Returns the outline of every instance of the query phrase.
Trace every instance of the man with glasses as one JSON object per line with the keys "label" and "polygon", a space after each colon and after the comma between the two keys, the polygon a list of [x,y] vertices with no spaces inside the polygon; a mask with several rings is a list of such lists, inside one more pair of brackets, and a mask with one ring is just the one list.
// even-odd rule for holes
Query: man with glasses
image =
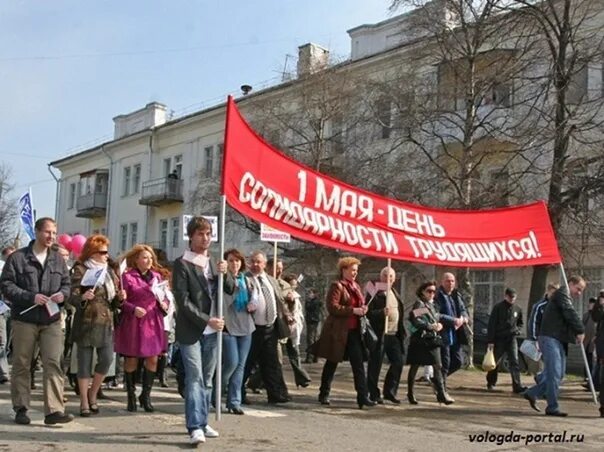
{"label": "man with glasses", "polygon": [[524,394],[524,398],[528,400],[532,408],[536,411],[540,411],[536,401],[545,395],[547,399],[546,415],[564,417],[568,414],[559,410],[558,400],[560,383],[565,373],[566,357],[569,343],[582,344],[584,337],[584,328],[581,319],[573,306],[572,298],[579,298],[585,288],[586,282],[579,276],[571,276],[568,280],[568,288],[562,287],[554,292],[544,311],[541,328],[538,338],[539,347],[542,353],[545,369],[543,374],[538,383],[527,390]]}
{"label": "man with glasses", "polygon": [[[517,338],[523,327],[523,315],[522,310],[516,303],[517,294],[515,289],[506,287],[505,291],[504,300],[495,305],[490,315],[488,326],[488,348],[494,349],[495,362],[499,363],[503,356],[507,354],[509,370],[512,378],[512,388],[514,393],[518,394],[524,392],[527,388],[521,385]],[[497,383],[498,371],[498,365],[494,369],[488,372],[486,377],[488,390],[492,391]]]}
{"label": "man with glasses", "polygon": [[63,304],[70,292],[70,281],[68,269],[63,258],[50,248],[56,240],[56,223],[53,219],[45,217],[35,221],[35,238],[27,247],[17,250],[8,257],[0,278],[0,289],[11,306],[13,346],[13,364],[11,382],[11,394],[16,423],[25,425],[31,422],[27,412],[30,406],[30,368],[35,345],[39,344],[43,367],[43,376],[45,424],[67,423],[73,420],[73,416],[64,412],[63,392],[64,382],[61,366],[61,358],[63,347],[59,305]]}

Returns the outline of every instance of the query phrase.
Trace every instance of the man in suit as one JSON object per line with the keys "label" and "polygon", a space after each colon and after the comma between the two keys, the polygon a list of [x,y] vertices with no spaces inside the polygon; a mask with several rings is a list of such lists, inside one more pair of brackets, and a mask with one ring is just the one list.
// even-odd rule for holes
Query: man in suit
{"label": "man in suit", "polygon": [[[277,323],[279,317],[283,317],[285,308],[284,302],[278,281],[265,272],[267,262],[266,255],[260,251],[256,251],[251,255],[248,275],[253,281],[258,294],[258,305],[253,315],[256,329],[252,335],[252,345],[246,363],[242,387],[242,393],[244,401],[246,382],[254,366],[257,362],[267,394],[269,403],[287,403],[290,399],[283,376],[281,364],[278,357],[277,346],[280,334]],[[288,322],[282,322],[284,326]]]}
{"label": "man in suit", "polygon": [[385,290],[379,290],[372,301],[369,295],[367,301],[369,303],[367,315],[378,338],[375,349],[370,354],[368,368],[368,385],[371,399],[380,404],[384,403],[378,386],[380,373],[384,356],[386,354],[390,363],[389,369],[385,377],[383,389],[383,398],[395,404],[400,404],[400,400],[396,398],[402,372],[405,352],[404,347],[404,340],[406,335],[404,325],[404,309],[402,301],[397,293],[392,287],[395,280],[395,272],[392,268],[386,267],[380,271],[380,279],[382,283],[389,284],[390,289],[387,294]]}
{"label": "man in suit", "polygon": [[185,372],[185,410],[186,424],[190,437],[190,443],[194,445],[205,442],[205,438],[219,437],[218,433],[208,425],[208,412],[211,399],[212,379],[216,367],[217,355],[217,332],[224,328],[224,319],[217,317],[216,310],[218,280],[217,272],[225,274],[224,291],[230,294],[234,293],[235,281],[226,271],[227,266],[225,261],[220,261],[216,268],[211,261],[208,251],[212,234],[211,224],[204,217],[193,217],[187,225],[187,231],[190,242],[190,252],[175,260],[173,271],[173,289],[176,305],[176,340],[179,344]]}
{"label": "man in suit", "polygon": [[440,333],[443,339],[443,344],[441,351],[443,381],[446,389],[446,380],[448,376],[452,374],[460,368],[462,363],[462,352],[461,348],[463,337],[460,333],[464,324],[469,322],[469,317],[462,297],[456,288],[456,282],[455,275],[448,272],[443,274],[442,280],[435,299],[435,304],[440,315],[439,320],[444,327]]}

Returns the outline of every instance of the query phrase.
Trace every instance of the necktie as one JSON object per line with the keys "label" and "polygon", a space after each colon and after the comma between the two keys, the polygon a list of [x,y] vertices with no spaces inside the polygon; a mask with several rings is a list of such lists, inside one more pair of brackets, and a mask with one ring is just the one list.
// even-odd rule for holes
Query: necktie
{"label": "necktie", "polygon": [[266,319],[267,325],[272,325],[276,318],[276,306],[273,294],[269,288],[264,280],[263,276],[258,277],[258,278],[265,301],[266,309]]}

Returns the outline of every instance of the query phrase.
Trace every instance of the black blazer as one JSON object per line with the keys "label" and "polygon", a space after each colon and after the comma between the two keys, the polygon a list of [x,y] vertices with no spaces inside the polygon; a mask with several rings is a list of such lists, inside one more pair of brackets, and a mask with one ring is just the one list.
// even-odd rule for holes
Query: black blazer
{"label": "black blazer", "polygon": [[[386,306],[386,296],[385,292],[380,290],[375,296],[369,305],[367,314],[366,314],[378,338],[382,337],[384,333],[385,321],[384,309]],[[404,326],[404,307],[401,299],[396,290],[392,289],[397,301],[399,316],[396,335],[403,343],[406,333]],[[370,301],[370,296],[367,294],[366,303]]]}
{"label": "black blazer", "polygon": [[[208,282],[203,273],[198,271],[194,264],[184,260],[180,257],[174,261],[172,280],[173,292],[175,298],[176,312],[175,318],[176,322],[175,329],[176,341],[183,344],[192,344],[199,340],[209,320],[213,300],[217,300],[217,283],[211,293]],[[233,294],[236,284],[232,275],[228,271],[224,276],[224,293]],[[214,263],[209,259],[210,271],[217,282],[217,274]]]}

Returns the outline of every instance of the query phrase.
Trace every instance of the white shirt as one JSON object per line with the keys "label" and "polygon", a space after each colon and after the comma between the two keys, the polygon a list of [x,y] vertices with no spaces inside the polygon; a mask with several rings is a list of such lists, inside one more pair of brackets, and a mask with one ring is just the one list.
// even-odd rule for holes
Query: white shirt
{"label": "white shirt", "polygon": [[44,267],[48,254],[48,249],[44,248],[44,251],[41,253],[37,253],[32,249],[33,252],[38,261],[41,263],[42,267]]}
{"label": "white shirt", "polygon": [[[261,273],[261,274],[254,276],[257,284],[258,290],[258,304],[256,309],[253,314],[254,318],[254,322],[256,325],[265,326],[267,325],[266,314],[267,316],[266,307],[267,300],[265,300],[264,294],[262,291],[261,286],[260,279],[262,279],[262,283],[267,287],[272,294],[276,303],[276,298],[272,284],[270,282],[266,276],[266,273]],[[276,304],[274,312],[276,313]]]}

